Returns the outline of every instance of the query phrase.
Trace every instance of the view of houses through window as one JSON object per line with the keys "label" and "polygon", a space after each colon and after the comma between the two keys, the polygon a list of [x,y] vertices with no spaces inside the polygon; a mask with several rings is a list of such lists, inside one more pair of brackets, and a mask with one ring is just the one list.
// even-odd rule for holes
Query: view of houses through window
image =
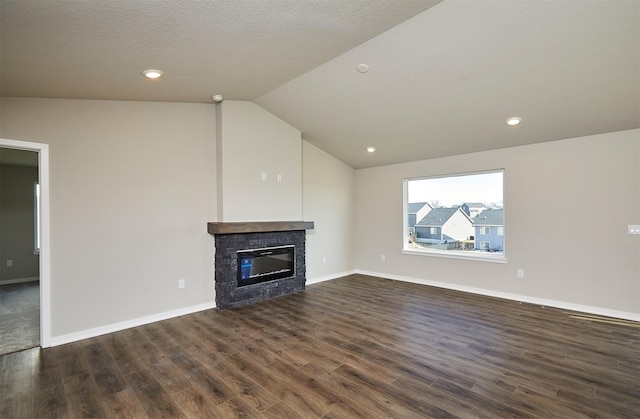
{"label": "view of houses through window", "polygon": [[405,183],[406,209],[405,219],[407,238],[405,245],[406,250],[485,257],[498,257],[504,255],[504,216],[503,193],[503,169],[489,172],[466,174],[459,174],[443,177],[407,179]]}

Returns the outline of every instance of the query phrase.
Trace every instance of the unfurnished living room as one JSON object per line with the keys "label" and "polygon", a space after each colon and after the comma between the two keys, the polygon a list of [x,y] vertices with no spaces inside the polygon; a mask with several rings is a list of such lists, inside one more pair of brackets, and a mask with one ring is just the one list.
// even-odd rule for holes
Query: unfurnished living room
{"label": "unfurnished living room", "polygon": [[426,417],[495,418],[640,418],[640,3],[636,0],[480,0],[312,1],[0,0],[0,418],[160,417],[211,418],[411,418]]}

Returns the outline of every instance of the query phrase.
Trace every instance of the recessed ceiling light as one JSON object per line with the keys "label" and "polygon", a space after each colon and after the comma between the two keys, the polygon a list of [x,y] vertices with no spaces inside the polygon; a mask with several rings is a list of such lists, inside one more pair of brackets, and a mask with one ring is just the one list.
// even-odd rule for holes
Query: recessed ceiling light
{"label": "recessed ceiling light", "polygon": [[357,67],[358,72],[363,73],[367,73],[369,70],[369,66],[366,64],[359,64]]}
{"label": "recessed ceiling light", "polygon": [[507,125],[512,126],[514,126],[520,124],[522,120],[522,118],[518,117],[510,117],[505,121]]}
{"label": "recessed ceiling light", "polygon": [[149,69],[142,72],[142,74],[146,77],[150,79],[155,79],[160,78],[163,74],[164,73],[160,70],[154,69]]}
{"label": "recessed ceiling light", "polygon": [[372,153],[376,151],[376,148],[374,147],[367,147],[366,151],[367,150],[370,153]]}

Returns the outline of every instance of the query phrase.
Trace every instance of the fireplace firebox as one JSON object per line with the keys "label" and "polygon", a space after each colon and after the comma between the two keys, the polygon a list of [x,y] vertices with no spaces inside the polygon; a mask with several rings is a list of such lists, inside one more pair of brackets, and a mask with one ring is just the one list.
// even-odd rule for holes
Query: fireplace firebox
{"label": "fireplace firebox", "polygon": [[260,249],[237,251],[237,285],[240,287],[294,276],[295,272],[295,265],[294,246],[283,246]]}

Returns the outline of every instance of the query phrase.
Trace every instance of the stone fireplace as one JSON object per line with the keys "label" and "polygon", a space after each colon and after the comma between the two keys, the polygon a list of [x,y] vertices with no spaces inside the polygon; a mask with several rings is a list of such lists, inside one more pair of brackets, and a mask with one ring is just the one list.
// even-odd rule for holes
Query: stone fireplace
{"label": "stone fireplace", "polygon": [[[313,229],[313,222],[291,222],[232,222],[208,223],[208,232],[214,235],[215,243],[215,277],[216,307],[222,310],[248,305],[276,297],[305,290],[305,251],[306,229]],[[273,253],[284,253],[279,249],[289,249],[293,248],[292,272],[281,273],[286,269],[276,269],[279,273],[269,276],[269,272],[265,273],[266,281],[259,281],[260,273],[251,275],[251,281],[243,283],[249,277],[245,270],[243,274],[242,259],[246,264],[250,264],[247,258],[254,255],[258,257]],[[239,255],[248,257],[243,259]]]}

